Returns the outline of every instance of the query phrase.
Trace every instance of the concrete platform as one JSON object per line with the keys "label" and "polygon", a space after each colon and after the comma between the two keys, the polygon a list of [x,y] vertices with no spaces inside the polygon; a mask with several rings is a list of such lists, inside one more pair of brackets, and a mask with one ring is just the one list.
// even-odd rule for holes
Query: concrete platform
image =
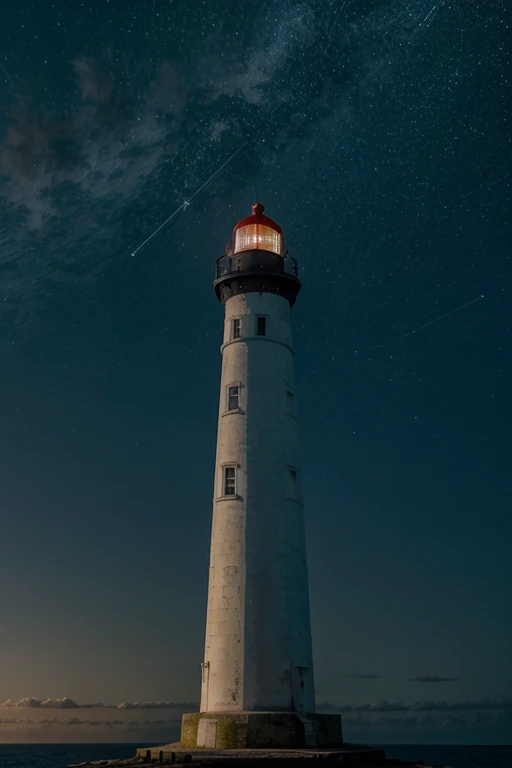
{"label": "concrete platform", "polygon": [[214,768],[235,768],[240,765],[244,768],[260,768],[264,765],[279,768],[306,768],[308,760],[321,760],[324,768],[338,768],[342,767],[351,768],[429,768],[422,764],[394,759],[387,759],[382,749],[360,745],[347,745],[339,749],[296,749],[292,750],[282,749],[245,749],[213,750],[206,748],[184,748],[178,742],[155,747],[137,749],[137,754],[132,758],[121,760],[104,760],[87,762],[74,765],[68,768],[143,768],[151,766],[175,766],[179,765],[204,766],[214,766]]}
{"label": "concrete platform", "polygon": [[346,746],[339,749],[231,749],[225,750],[202,748],[186,748],[173,744],[156,747],[137,749],[137,757],[149,763],[153,761],[165,764],[181,764],[192,763],[198,765],[214,764],[219,768],[224,764],[233,766],[240,762],[247,768],[255,764],[261,765],[261,761],[265,760],[267,764],[274,763],[282,768],[290,766],[295,766],[306,761],[322,759],[325,765],[334,764],[348,766],[356,765],[362,768],[368,766],[385,766],[387,761],[382,749],[354,745]]}

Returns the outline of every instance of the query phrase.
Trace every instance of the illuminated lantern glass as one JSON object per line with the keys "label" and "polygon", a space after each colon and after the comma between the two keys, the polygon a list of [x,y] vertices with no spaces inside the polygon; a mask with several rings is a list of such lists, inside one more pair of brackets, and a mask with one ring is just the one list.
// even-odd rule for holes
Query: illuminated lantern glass
{"label": "illuminated lantern glass", "polygon": [[262,224],[251,224],[242,227],[235,232],[235,245],[234,252],[236,253],[247,250],[260,249],[270,251],[280,255],[282,251],[282,236],[272,228]]}
{"label": "illuminated lantern glass", "polygon": [[263,214],[264,206],[258,203],[253,206],[253,214],[242,220],[235,229],[234,234],[234,254],[250,250],[263,250],[282,255],[283,249],[281,228],[269,218]]}

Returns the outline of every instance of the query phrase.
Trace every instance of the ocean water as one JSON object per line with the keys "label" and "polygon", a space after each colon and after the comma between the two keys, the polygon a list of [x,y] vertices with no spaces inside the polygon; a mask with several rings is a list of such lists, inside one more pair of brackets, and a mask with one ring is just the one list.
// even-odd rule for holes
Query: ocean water
{"label": "ocean water", "polygon": [[[25,745],[0,745],[0,768],[64,768],[71,763],[77,763],[89,760],[127,758],[135,756],[136,744],[132,743],[126,744],[65,744]],[[404,760],[422,760],[425,765],[440,765],[452,768],[512,768],[512,746],[444,746],[422,745],[383,745],[386,755]]]}
{"label": "ocean water", "polygon": [[425,766],[440,765],[455,768],[512,768],[512,746],[487,746],[481,745],[475,746],[443,745],[381,745],[388,758],[397,758],[403,760],[422,760]]}
{"label": "ocean water", "polygon": [[133,743],[113,744],[52,744],[28,745],[0,744],[0,768],[66,768],[69,764],[83,762],[89,760],[114,759],[123,759],[135,756],[138,745]]}

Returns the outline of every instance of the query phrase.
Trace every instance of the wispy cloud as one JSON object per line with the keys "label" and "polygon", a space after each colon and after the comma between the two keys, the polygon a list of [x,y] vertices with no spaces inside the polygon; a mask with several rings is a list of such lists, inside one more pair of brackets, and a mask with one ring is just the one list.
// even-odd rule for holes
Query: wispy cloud
{"label": "wispy cloud", "polygon": [[512,698],[502,696],[488,699],[457,702],[431,701],[421,701],[409,704],[383,700],[361,705],[319,706],[318,711],[338,712],[342,714],[346,738],[353,741],[371,741],[383,743],[493,743],[497,740],[506,743],[512,727]]}
{"label": "wispy cloud", "polygon": [[141,728],[149,726],[160,726],[168,724],[180,722],[182,718],[177,716],[174,718],[151,720],[136,720],[128,718],[122,719],[84,719],[76,717],[70,718],[66,721],[62,721],[62,724],[68,726],[105,726],[114,727],[119,726],[137,728]]}
{"label": "wispy cloud", "polygon": [[[182,711],[197,709],[197,704],[184,702],[180,705],[176,702],[124,702],[122,708],[118,705],[77,705],[61,704],[71,699],[39,699],[27,697],[16,702],[8,701],[0,708],[0,734],[3,741],[17,743],[21,740],[38,743],[54,741],[106,742],[123,741],[153,742],[178,737]],[[317,710],[342,713],[347,738],[358,741],[375,740],[381,743],[397,743],[397,740],[440,743],[455,738],[483,743],[484,739],[502,738],[501,734],[509,733],[512,725],[512,697],[500,697],[450,703],[442,701],[421,701],[409,704],[382,699],[362,705],[347,705],[320,704]]]}
{"label": "wispy cloud", "polygon": [[313,43],[318,33],[314,12],[307,3],[295,5],[292,13],[284,5],[277,19],[271,11],[267,20],[261,19],[260,28],[273,29],[273,34],[264,46],[250,47],[248,56],[242,56],[243,52],[234,48],[230,53],[220,47],[215,52],[203,57],[202,66],[204,74],[208,73],[208,77],[211,89],[211,98],[216,99],[222,96],[239,97],[251,105],[256,105],[271,110],[284,101],[289,100],[291,94],[282,88],[272,88],[279,73],[291,66],[301,52]]}
{"label": "wispy cloud", "polygon": [[198,709],[198,704],[193,702],[178,702],[160,701],[158,702],[123,702],[115,707],[120,710],[147,709],[187,709],[191,711]]}
{"label": "wispy cloud", "polygon": [[[132,55],[104,47],[96,57],[79,55],[65,62],[54,56],[55,71],[75,75],[75,92],[52,110],[41,106],[38,80],[26,84],[23,93],[12,90],[13,103],[8,110],[0,143],[0,265],[3,270],[1,319],[19,336],[23,329],[31,329],[48,297],[68,290],[73,284],[88,285],[98,277],[107,262],[125,255],[115,253],[121,231],[127,239],[144,234],[166,217],[167,205],[181,204],[190,189],[198,188],[247,136],[267,136],[266,162],[271,162],[273,154],[294,141],[307,141],[316,131],[318,123],[333,117],[359,131],[356,99],[347,96],[359,88],[361,103],[377,98],[390,76],[390,64],[404,55],[403,41],[418,22],[409,0],[344,12],[340,26],[337,0],[326,0],[318,6],[306,1],[255,7],[244,35],[226,45],[226,32],[220,23],[197,57],[180,67],[167,58],[155,64],[149,55],[135,63]],[[246,184],[246,164],[233,183]],[[146,24],[143,14],[134,23]],[[308,75],[315,70],[317,81]]]}
{"label": "wispy cloud", "polygon": [[382,677],[381,675],[373,674],[348,674],[344,675],[345,678],[358,679],[377,679]]}
{"label": "wispy cloud", "polygon": [[71,717],[66,720],[61,720],[57,718],[43,718],[39,719],[29,718],[24,719],[12,717],[6,717],[0,718],[0,725],[42,725],[63,726],[68,727],[79,726],[102,727],[106,726],[111,728],[120,727],[131,727],[142,728],[150,726],[153,727],[165,725],[174,724],[181,722],[181,716],[175,715],[174,717],[163,719],[154,719],[136,720],[128,718],[121,719],[117,718],[110,719],[106,718],[89,718]]}
{"label": "wispy cloud", "polygon": [[400,702],[390,702],[384,699],[361,705],[337,705],[326,702],[317,706],[319,710],[328,711],[337,711],[341,713],[374,712],[405,712],[409,711],[430,712],[448,712],[478,710],[512,710],[512,697],[501,696],[471,701],[449,703],[444,701],[436,700],[423,701],[407,704]]}
{"label": "wispy cloud", "polygon": [[[480,710],[512,710],[512,697],[504,696],[459,702],[448,702],[440,700],[425,700],[407,704],[400,702],[391,702],[385,699],[381,699],[368,703],[355,705],[347,704],[335,704],[326,701],[317,705],[319,710],[326,711],[338,711],[344,713],[411,712],[450,712]],[[54,699],[50,698],[43,700],[33,697],[24,697],[17,701],[8,700],[0,704],[0,708],[67,709],[96,709],[141,710],[172,709],[183,711],[196,711],[198,707],[198,702],[148,701],[123,702],[119,704],[88,703],[84,704],[78,703],[72,698],[66,697]]]}
{"label": "wispy cloud", "polygon": [[7,706],[0,705],[0,739],[1,743],[95,742],[119,742],[136,741],[140,743],[169,741],[178,738],[182,714],[185,708],[177,708],[171,704],[169,708],[159,707],[131,712],[119,710],[114,706],[103,706],[79,705],[69,708],[59,702],[53,710],[38,699],[26,697],[18,702],[6,702]]}
{"label": "wispy cloud", "polygon": [[428,675],[424,676],[419,676],[407,679],[412,682],[430,683],[434,683],[453,682],[458,681],[459,678],[451,677],[444,677],[436,675]]}
{"label": "wispy cloud", "polygon": [[86,703],[88,704],[77,703],[74,699],[67,697],[54,699],[50,698],[43,700],[33,697],[24,697],[17,701],[10,700],[0,703],[0,707],[16,708],[53,709],[89,709],[93,708],[98,709],[104,708],[109,709],[127,710],[138,709],[173,709],[194,711],[198,708],[198,704],[194,702],[150,701],[124,702],[118,704],[106,705],[102,703]]}
{"label": "wispy cloud", "polygon": [[[68,697],[64,697],[60,699],[56,699],[50,698],[43,700],[38,699],[34,697],[25,697],[16,702],[9,699],[0,705],[0,707],[17,707],[36,708],[59,709],[74,709],[79,707],[76,701]],[[99,706],[97,705],[88,705],[91,706]]]}
{"label": "wispy cloud", "polygon": [[[365,704],[335,704],[326,701],[318,705],[318,709],[325,711],[350,712],[457,712],[473,710],[512,710],[512,696],[498,696],[493,698],[479,699],[457,702],[448,702],[437,699],[432,700],[419,701],[408,704],[381,699]],[[26,696],[16,701],[9,699],[0,704],[0,707],[15,708],[44,709],[106,709],[129,710],[154,709],[171,709],[194,712],[198,707],[197,702],[189,701],[124,701],[119,704],[80,704],[67,696],[60,699],[39,699],[32,696]]]}

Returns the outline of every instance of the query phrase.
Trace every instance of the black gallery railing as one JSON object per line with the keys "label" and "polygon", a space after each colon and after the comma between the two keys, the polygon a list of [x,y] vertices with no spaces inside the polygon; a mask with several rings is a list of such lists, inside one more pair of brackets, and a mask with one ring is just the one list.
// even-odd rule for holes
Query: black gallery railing
{"label": "black gallery railing", "polygon": [[[230,273],[246,271],[241,266],[240,259],[236,256],[231,256],[224,254],[216,260],[216,280]],[[298,277],[298,266],[296,260],[288,254],[283,257],[277,256],[275,257],[282,260],[285,273]]]}

